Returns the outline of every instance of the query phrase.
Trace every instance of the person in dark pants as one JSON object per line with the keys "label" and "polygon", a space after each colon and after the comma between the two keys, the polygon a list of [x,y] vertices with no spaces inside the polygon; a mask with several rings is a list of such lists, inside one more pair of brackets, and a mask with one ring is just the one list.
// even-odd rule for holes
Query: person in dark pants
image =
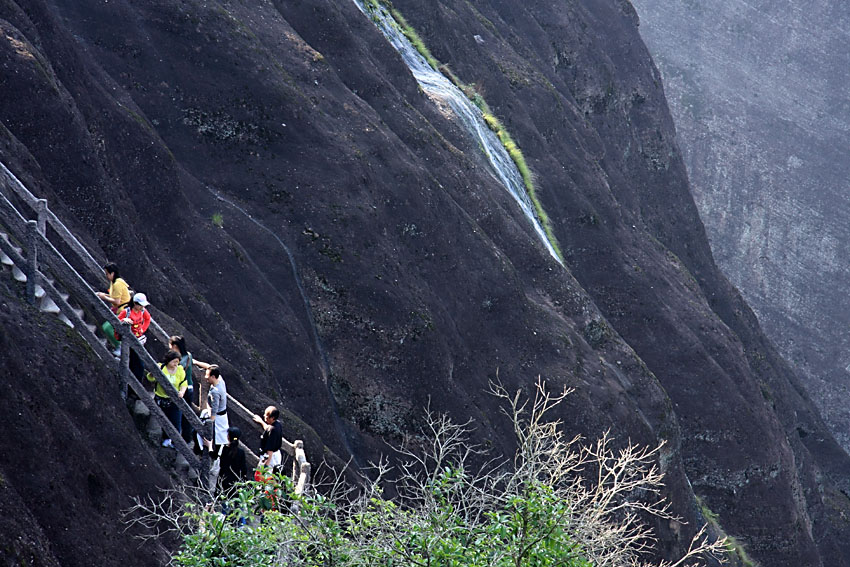
{"label": "person in dark pants", "polygon": [[236,483],[248,480],[248,471],[244,449],[240,445],[239,439],[241,436],[241,430],[234,426],[227,429],[228,445],[224,448],[220,457],[220,467],[219,480],[221,489],[224,493],[228,493]]}
{"label": "person in dark pants", "polygon": [[[187,350],[185,338],[180,335],[174,335],[169,338],[169,350],[176,352],[180,357],[180,366],[184,368],[187,384],[187,389],[184,398],[190,405],[195,403],[193,375],[193,355]],[[185,416],[183,416],[181,433],[184,440],[190,444],[193,442],[195,432],[189,423]]]}
{"label": "person in dark pants", "polygon": [[[129,304],[119,312],[117,316],[119,320],[130,324],[132,334],[144,345],[147,338],[145,334],[150,324],[151,316],[146,307],[150,305],[143,293],[136,293],[132,298]],[[130,370],[137,379],[141,381],[144,375],[144,367],[140,357],[134,350],[131,349],[129,361]],[[120,357],[120,345],[119,349],[112,354]]]}
{"label": "person in dark pants", "polygon": [[[180,398],[184,397],[187,387],[184,369],[179,364],[179,355],[172,351],[168,351],[165,355],[160,366],[162,373],[174,387],[177,391]],[[168,395],[163,387],[157,383],[154,393],[156,402],[166,416],[180,433],[181,427],[182,411]],[[162,444],[165,447],[172,447],[172,440],[166,437]],[[157,382],[156,377],[148,373],[147,378],[150,382]]]}

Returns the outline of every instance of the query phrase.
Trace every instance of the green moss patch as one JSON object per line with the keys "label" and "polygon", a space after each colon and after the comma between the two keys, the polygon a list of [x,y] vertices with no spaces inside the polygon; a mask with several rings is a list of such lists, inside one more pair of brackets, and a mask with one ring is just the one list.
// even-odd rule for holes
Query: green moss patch
{"label": "green moss patch", "polygon": [[[559,259],[563,262],[564,258],[550,221],[536,193],[533,176],[519,147],[499,120],[494,114],[485,100],[473,87],[462,82],[447,65],[440,63],[429,50],[420,36],[397,9],[387,0],[363,0],[366,7],[374,12],[383,7],[388,11],[397,27],[434,70],[440,72],[465,94],[470,101],[481,111],[486,124],[495,133],[520,172],[525,188],[534,208],[535,213],[543,228],[547,238]],[[373,15],[373,19],[378,17]]]}

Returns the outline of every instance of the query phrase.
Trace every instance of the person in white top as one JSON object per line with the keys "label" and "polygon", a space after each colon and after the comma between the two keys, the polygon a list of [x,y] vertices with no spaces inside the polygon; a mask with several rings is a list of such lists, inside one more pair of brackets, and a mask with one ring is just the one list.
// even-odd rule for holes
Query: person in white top
{"label": "person in white top", "polygon": [[206,370],[205,377],[210,386],[208,397],[209,410],[210,414],[209,418],[213,423],[214,437],[214,441],[207,441],[207,447],[213,453],[211,458],[215,459],[219,455],[222,448],[228,444],[227,433],[229,426],[229,422],[227,412],[227,398],[226,385],[224,380],[217,365],[208,365]]}

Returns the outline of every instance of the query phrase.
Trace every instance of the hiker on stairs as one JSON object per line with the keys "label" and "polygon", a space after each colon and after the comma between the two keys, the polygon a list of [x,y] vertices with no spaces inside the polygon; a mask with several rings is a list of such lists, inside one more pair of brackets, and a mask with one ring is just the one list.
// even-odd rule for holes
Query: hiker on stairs
{"label": "hiker on stairs", "polygon": [[[212,464],[209,474],[209,490],[214,490],[220,469],[220,462],[218,458],[224,446],[228,444],[227,435],[229,424],[226,406],[227,402],[227,395],[225,382],[217,365],[203,363],[206,367],[205,379],[210,385],[208,396],[208,407],[201,411],[201,418],[208,418],[213,424],[213,440],[203,440],[210,453]],[[196,365],[201,365],[195,360]]]}
{"label": "hiker on stairs", "polygon": [[220,473],[219,478],[222,491],[226,493],[237,483],[248,480],[248,471],[245,452],[240,446],[239,439],[241,436],[241,430],[236,426],[228,428],[228,444],[223,450],[220,459]]}
{"label": "hiker on stairs", "polygon": [[[129,303],[131,299],[128,285],[124,279],[120,277],[118,266],[114,263],[106,263],[103,267],[106,278],[110,283],[107,292],[98,292],[96,295],[109,305],[114,314],[118,314],[122,306]],[[101,327],[105,336],[112,349],[116,349],[119,343],[115,336],[115,331],[110,321],[105,321]]]}
{"label": "hiker on stairs", "polygon": [[126,322],[131,324],[131,331],[143,344],[147,338],[144,336],[150,324],[151,318],[149,311],[146,308],[150,305],[144,293],[136,293],[125,307],[120,310],[117,316],[119,320]]}
{"label": "hiker on stairs", "polygon": [[227,395],[225,382],[217,365],[209,365],[206,370],[205,377],[210,386],[208,397],[208,408],[209,418],[213,423],[214,437],[214,441],[207,441],[207,447],[213,454],[211,455],[214,460],[219,454],[223,446],[227,445],[227,431],[229,427],[229,423],[226,406],[227,406]]}
{"label": "hiker on stairs", "polygon": [[[180,366],[184,369],[186,377],[187,387],[186,393],[184,397],[190,405],[195,403],[193,377],[193,359],[192,355],[187,349],[184,337],[180,335],[174,335],[169,337],[169,349],[180,356]],[[183,438],[186,442],[191,444],[194,434],[194,430],[183,415],[181,432]]]}
{"label": "hiker on stairs", "polygon": [[268,406],[265,410],[262,418],[258,415],[253,415],[253,421],[263,426],[264,430],[261,436],[260,450],[258,468],[266,467],[271,470],[281,465],[282,459],[280,450],[282,446],[283,432],[282,425],[278,419],[280,412],[275,406]]}
{"label": "hiker on stairs", "polygon": [[[179,397],[183,398],[187,390],[186,374],[184,369],[179,363],[180,357],[175,351],[168,351],[165,355],[160,366],[163,374],[176,389]],[[181,431],[182,412],[175,402],[171,400],[162,386],[157,383],[154,392],[155,401],[169,420],[180,433]],[[163,447],[172,447],[172,440],[166,436],[162,444]],[[156,382],[156,378],[148,372],[147,377],[149,382]]]}
{"label": "hiker on stairs", "polygon": [[[132,334],[143,344],[147,341],[145,334],[150,324],[151,316],[149,312],[146,308],[149,304],[146,297],[143,293],[136,293],[132,298],[127,306],[120,311],[117,316],[119,320],[130,323]],[[140,357],[131,349],[129,363],[131,371],[137,379],[141,380],[144,374],[144,368]],[[120,344],[119,351],[112,353],[120,357]],[[118,333],[115,333],[115,338],[120,340]]]}

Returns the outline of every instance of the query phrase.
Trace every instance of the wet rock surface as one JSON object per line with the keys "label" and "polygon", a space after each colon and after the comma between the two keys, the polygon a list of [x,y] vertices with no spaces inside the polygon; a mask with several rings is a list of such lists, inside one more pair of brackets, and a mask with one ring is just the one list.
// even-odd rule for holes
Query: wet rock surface
{"label": "wet rock surface", "polygon": [[[286,409],[285,436],[304,439],[310,460],[374,459],[405,433],[416,432],[425,405],[477,424],[476,439],[502,453],[511,451],[510,428],[485,390],[489,378],[529,392],[539,374],[553,387],[576,387],[561,414],[569,431],[595,437],[606,427],[641,444],[667,440],[668,493],[687,526],[659,525],[660,557],[679,554],[702,519],[690,486],[759,560],[771,565],[847,565],[847,502],[837,484],[848,463],[742,299],[715,266],[692,198],[658,75],[637,32],[637,17],[627,2],[468,2],[401,0],[393,3],[417,29],[434,54],[483,95],[524,152],[566,258],[566,270],[551,258],[455,122],[428,99],[376,28],[350,1],[242,2],[75,1],[37,0],[0,4],[0,88],[0,158],[103,256],[118,261],[131,285],[183,326],[198,359],[223,363],[229,391],[252,407],[274,402]],[[67,540],[50,531],[50,543],[64,546],[63,564],[90,564]],[[47,363],[73,356],[77,377],[85,374],[87,359],[63,353],[61,340]],[[125,482],[144,492],[164,473],[153,470]],[[3,450],[23,452],[32,436],[4,440]],[[116,411],[110,419],[138,438],[129,415]],[[22,365],[26,355],[12,350],[8,363]],[[75,498],[71,488],[53,495],[59,502]],[[115,554],[132,540],[116,533]],[[104,441],[95,433],[85,442],[91,451]],[[26,307],[15,307],[14,321],[27,319]],[[27,496],[25,506],[37,511],[41,503]],[[23,341],[46,340],[34,330]]]}

